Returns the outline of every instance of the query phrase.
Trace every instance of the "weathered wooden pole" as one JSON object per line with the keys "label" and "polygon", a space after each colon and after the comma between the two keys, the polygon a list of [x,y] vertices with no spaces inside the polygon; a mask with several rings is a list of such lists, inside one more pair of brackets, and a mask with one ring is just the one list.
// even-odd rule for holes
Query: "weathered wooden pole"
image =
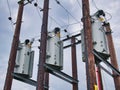
{"label": "weathered wooden pole", "polygon": [[18,5],[19,3],[19,7],[18,14],[16,24],[15,31],[12,43],[10,55],[9,59],[7,72],[6,77],[4,88],[4,90],[11,90],[11,89],[13,78],[12,74],[14,70],[15,63],[17,51],[18,46],[19,42],[20,31],[21,27],[22,18],[24,6],[24,0],[23,0],[19,1]]}
{"label": "weathered wooden pole", "polygon": [[96,80],[95,65],[95,61],[93,53],[92,54],[93,48],[92,37],[91,22],[90,15],[89,4],[89,0],[82,0],[82,4],[83,16],[82,21],[83,19],[83,24],[84,34],[85,48],[86,56],[85,54],[86,62],[86,69],[87,83],[87,90],[94,90],[96,83],[97,85]]}

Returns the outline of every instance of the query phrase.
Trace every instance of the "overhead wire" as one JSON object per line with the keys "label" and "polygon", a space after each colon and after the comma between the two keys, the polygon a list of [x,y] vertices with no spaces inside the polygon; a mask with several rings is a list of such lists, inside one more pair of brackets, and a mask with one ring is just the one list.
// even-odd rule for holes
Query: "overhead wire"
{"label": "overhead wire", "polygon": [[[66,30],[69,26],[73,25],[78,24],[81,22],[79,21],[66,9],[65,9],[63,5],[59,4],[63,7],[61,8],[64,8],[67,13],[68,15],[68,24],[61,26],[53,17],[49,15],[49,16],[56,24],[60,26],[60,28],[64,28],[67,27]],[[40,17],[41,18],[42,18],[40,14],[40,13],[42,9],[38,4],[38,0],[36,0],[36,3],[34,3],[34,6],[37,7],[37,11]],[[69,15],[70,15],[77,21],[74,23],[69,23]],[[39,34],[38,36],[34,36],[34,38],[37,38],[41,36]],[[71,35],[71,33],[67,32],[68,35]],[[59,3],[58,1],[57,3]],[[62,31],[64,31],[63,29]],[[73,33],[72,32],[72,34],[73,34]]]}
{"label": "overhead wire", "polygon": [[12,20],[12,16],[11,9],[10,5],[9,0],[7,0],[7,8],[8,6],[9,15],[8,19],[10,20],[12,28],[14,29],[14,22]]}
{"label": "overhead wire", "polygon": [[[92,0],[93,5],[94,5],[97,10],[100,10],[100,7],[99,9],[95,1],[96,0]],[[107,19],[105,16],[106,21],[108,21],[112,19],[112,15],[109,13],[105,11],[105,13],[109,15],[111,17]]]}
{"label": "overhead wire", "polygon": [[107,22],[108,21],[112,19],[112,15],[109,13],[105,11],[105,13],[109,15],[111,17],[107,18],[109,19],[105,18]]}
{"label": "overhead wire", "polygon": [[80,21],[78,21],[67,9],[59,2],[61,1],[55,0],[57,4],[61,6],[72,18],[76,21],[80,23]]}
{"label": "overhead wire", "polygon": [[42,17],[39,11],[39,7],[37,7],[36,10],[40,18],[41,20],[42,18]]}
{"label": "overhead wire", "polygon": [[9,10],[10,18],[11,16],[11,10],[9,2],[9,0],[7,0],[7,5]]}
{"label": "overhead wire", "polygon": [[[59,25],[61,24],[57,22],[53,17],[49,15],[50,18],[58,25],[62,28],[72,25],[79,24],[81,22],[76,21],[78,22],[72,23],[68,23],[68,24],[61,26],[63,25]],[[37,6],[39,10],[39,15],[40,13],[40,11],[43,9],[39,6]],[[41,15],[40,16],[42,19]],[[69,22],[69,20],[67,21]]]}
{"label": "overhead wire", "polygon": [[80,0],[76,0],[80,8],[82,9],[82,7],[79,1]]}
{"label": "overhead wire", "polygon": [[100,10],[97,6],[95,1],[93,0],[92,1],[92,2],[97,10]]}
{"label": "overhead wire", "polygon": [[[79,25],[82,25],[83,26],[81,23],[81,22],[82,21],[78,21],[66,8],[59,2],[61,1],[55,0],[57,4],[61,6],[73,19],[77,22],[81,24]],[[67,30],[69,26],[69,15],[68,17],[68,24],[66,30],[65,28],[66,31],[64,32],[68,34],[66,35],[69,39],[70,34]]]}
{"label": "overhead wire", "polygon": [[69,25],[70,21],[69,23],[70,19],[69,21],[69,14],[67,12],[68,22],[68,26],[67,24],[66,29],[68,29]]}
{"label": "overhead wire", "polygon": [[36,4],[35,2],[34,5],[36,8],[36,10],[40,18],[41,20],[42,18],[42,17],[40,13],[40,11],[43,9],[39,6],[38,5],[38,0],[36,0]]}
{"label": "overhead wire", "polygon": [[[37,4],[36,8],[37,6],[37,11],[40,17],[41,19],[42,17],[40,14],[40,13],[43,9],[39,6],[38,7],[38,3],[35,4]],[[49,16],[55,23],[61,27],[62,27],[53,17],[49,15]],[[39,9],[39,10],[38,11],[38,9]]]}
{"label": "overhead wire", "polygon": [[63,28],[69,25],[69,26],[77,24],[79,24],[79,22],[74,22],[76,23],[69,23],[68,25],[64,25],[60,27]]}
{"label": "overhead wire", "polygon": [[49,16],[55,23],[61,27],[62,27],[53,17],[49,15]]}
{"label": "overhead wire", "polygon": [[[69,36],[70,36],[76,33],[80,32],[80,30],[77,30],[77,31],[70,33],[69,32]],[[62,37],[60,38],[65,38],[66,36],[66,35]]]}

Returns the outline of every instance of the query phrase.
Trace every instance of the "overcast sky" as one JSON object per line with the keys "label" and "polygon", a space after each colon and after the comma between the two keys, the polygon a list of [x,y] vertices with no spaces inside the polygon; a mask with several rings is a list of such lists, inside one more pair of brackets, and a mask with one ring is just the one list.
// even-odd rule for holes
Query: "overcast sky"
{"label": "overcast sky", "polygon": [[[14,32],[15,25],[13,25],[16,21],[17,14],[18,8],[17,0],[8,0],[9,2],[9,9],[8,7],[7,0],[0,0],[0,12],[1,10],[0,17],[0,44],[1,42],[0,49],[0,60],[1,58],[0,65],[0,90],[3,90],[6,73],[8,65],[8,61]],[[81,22],[79,23],[76,22],[80,21],[82,17],[81,0],[79,0],[79,5],[77,1],[78,0],[59,0],[66,10],[56,3],[55,0],[50,0],[50,2],[48,30],[49,31],[53,30],[56,26],[61,28],[61,39],[65,38],[66,34],[62,30],[67,29],[70,34],[71,35],[75,34],[80,32],[80,31],[83,27]],[[34,0],[34,2],[25,6],[22,23],[20,39],[22,43],[26,39],[36,38],[35,39],[36,41],[34,42],[33,47],[32,49],[35,50],[34,69],[33,75],[32,79],[36,80],[37,76],[37,66],[39,57],[38,56],[38,50],[37,46],[39,46],[39,42],[37,41],[39,38],[41,30],[42,14],[38,8],[34,7],[34,3],[37,1],[39,7],[43,7],[43,1],[45,0]],[[103,9],[106,13],[106,17],[109,21],[107,22],[110,22],[113,33],[112,33],[117,56],[119,64],[120,67],[120,59],[119,61],[120,55],[120,28],[120,4],[120,0],[90,0],[90,7],[91,15],[95,13],[98,9]],[[78,66],[79,86],[79,90],[86,90],[86,76],[84,63],[82,62],[81,55],[81,45],[77,45],[77,58]],[[50,75],[50,90],[72,90],[72,85],[52,75]],[[64,69],[63,71],[68,74],[71,75],[71,58],[70,48],[64,50]],[[13,80],[12,90],[35,90],[35,87],[28,85],[16,80]],[[102,70],[103,76],[102,75],[103,79],[104,86],[105,84],[104,90],[114,90],[114,86],[112,78],[103,71]],[[13,23],[11,23],[8,19],[9,15],[10,16],[12,17],[12,21]],[[71,25],[72,23],[77,23],[77,24]],[[66,43],[68,44],[71,42],[69,41]],[[108,67],[106,69],[110,70]]]}

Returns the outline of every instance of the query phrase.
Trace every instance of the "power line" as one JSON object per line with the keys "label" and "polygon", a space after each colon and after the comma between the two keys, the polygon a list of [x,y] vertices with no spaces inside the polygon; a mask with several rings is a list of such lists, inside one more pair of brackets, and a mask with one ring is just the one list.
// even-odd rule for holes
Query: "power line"
{"label": "power line", "polygon": [[67,9],[59,2],[61,1],[55,0],[57,4],[61,6],[72,18],[76,21],[80,23],[80,21],[78,21]]}
{"label": "power line", "polygon": [[50,18],[57,24],[61,27],[62,27],[53,17],[49,15]]}
{"label": "power line", "polygon": [[[108,18],[105,18],[107,22],[108,21],[111,19],[112,19],[112,15],[109,13],[105,11],[105,13],[109,15],[111,17],[107,19]],[[96,1],[95,3],[95,0],[92,0],[92,2],[97,10],[101,10],[97,7]]]}
{"label": "power line", "polygon": [[74,22],[76,23],[69,23],[71,24],[61,26],[62,28],[68,26],[74,25],[77,24],[82,24],[78,22]]}
{"label": "power line", "polygon": [[80,8],[82,9],[82,7],[79,1],[80,0],[76,0]]}
{"label": "power line", "polygon": [[12,29],[14,29],[14,22],[12,20],[11,8],[10,5],[9,0],[7,0],[7,8],[8,6],[9,15],[8,19],[10,20]]}
{"label": "power line", "polygon": [[[68,33],[69,36],[71,36],[76,33],[80,32],[80,30],[75,31],[77,32]],[[60,38],[64,38],[68,35],[66,35]],[[64,31],[63,29],[62,31]]]}
{"label": "power line", "polygon": [[40,11],[38,10],[42,10],[42,8],[38,6],[37,2],[39,1],[36,0],[36,4],[35,2],[34,5],[36,8],[36,10],[41,20],[42,18],[41,14],[40,16]]}
{"label": "power line", "polygon": [[[43,9],[39,6],[38,7],[38,3],[34,3],[34,6],[37,7],[37,11],[40,17],[41,18],[42,18],[40,14],[40,13]],[[55,23],[61,27],[62,27],[53,17],[49,15],[49,16]],[[38,9],[39,9],[39,10],[38,11]]]}
{"label": "power line", "polygon": [[107,19],[106,17],[106,21],[108,21],[112,19],[112,15],[109,13],[105,11],[105,13],[109,15],[110,17]]}
{"label": "power line", "polygon": [[[70,14],[72,13],[68,13],[70,12],[62,6],[64,5],[61,6],[64,8],[68,15],[68,24],[66,25],[61,26],[53,17],[49,15],[49,16],[56,24],[60,26],[60,28],[62,28],[67,27],[67,28],[72,25],[79,24],[80,23],[81,25],[80,21],[76,20],[76,18],[75,17]],[[40,14],[41,10],[43,10],[39,5],[38,7],[38,3],[37,0],[36,1],[36,3],[34,3],[34,6],[37,7],[37,11],[40,17],[42,16]],[[73,23],[69,23],[69,14],[78,22]],[[71,33],[67,32],[68,35],[71,35]],[[40,36],[38,36],[33,37],[36,38]],[[58,1],[57,3],[59,3]],[[64,31],[63,29],[62,31]],[[61,5],[61,4],[60,3],[60,5]],[[39,10],[38,11],[38,9],[39,9]],[[72,32],[72,34],[73,34],[73,33]]]}
{"label": "power line", "polygon": [[11,10],[9,2],[9,0],[7,0],[7,4],[10,16],[11,18]]}
{"label": "power line", "polygon": [[92,1],[92,2],[97,10],[100,10],[97,6],[95,1],[93,0]]}

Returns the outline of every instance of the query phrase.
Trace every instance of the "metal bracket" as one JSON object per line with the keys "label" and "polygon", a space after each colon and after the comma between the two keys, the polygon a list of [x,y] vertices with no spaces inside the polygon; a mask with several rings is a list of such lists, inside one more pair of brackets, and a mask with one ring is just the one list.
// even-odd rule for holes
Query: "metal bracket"
{"label": "metal bracket", "polygon": [[[27,78],[15,73],[12,73],[13,78],[15,79],[23,82],[29,84],[33,86],[37,86],[37,81]],[[44,85],[44,88],[47,89],[50,87]]]}
{"label": "metal bracket", "polygon": [[14,73],[12,73],[13,78],[15,79],[23,82],[34,86],[37,86],[37,82],[31,79],[27,78],[24,77],[18,74]]}
{"label": "metal bracket", "polygon": [[107,35],[112,33],[112,31],[106,31],[105,34]]}
{"label": "metal bracket", "polygon": [[[25,2],[24,4],[24,6],[30,3],[31,4],[34,0],[20,0],[19,2],[18,0],[18,4],[20,4],[24,2]],[[26,2],[24,1],[28,1]]]}
{"label": "metal bracket", "polygon": [[69,47],[70,47],[75,44],[76,45],[81,43],[81,40],[79,40],[79,41],[72,44],[70,44],[66,46],[63,47],[63,49],[65,49]]}
{"label": "metal bracket", "polygon": [[107,61],[102,58],[101,55],[98,54],[96,50],[93,50],[93,54],[100,60],[103,62],[109,67],[118,75],[120,76],[120,74],[119,70],[118,70]]}
{"label": "metal bracket", "polygon": [[113,77],[113,74],[103,67],[102,65],[98,64],[97,66],[101,68],[103,70],[108,74]]}
{"label": "metal bracket", "polygon": [[74,78],[70,76],[61,71],[55,69],[46,64],[44,64],[44,66],[48,72],[66,81],[72,84],[74,83],[78,83],[78,80],[74,79],[72,79]]}

